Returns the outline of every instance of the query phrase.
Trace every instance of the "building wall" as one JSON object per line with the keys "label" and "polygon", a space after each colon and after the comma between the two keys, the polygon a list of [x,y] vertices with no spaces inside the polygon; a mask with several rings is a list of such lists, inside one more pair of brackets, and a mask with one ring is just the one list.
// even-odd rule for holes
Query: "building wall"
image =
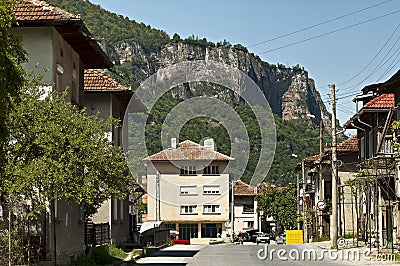
{"label": "building wall", "polygon": [[[242,232],[255,229],[256,222],[257,218],[257,216],[255,213],[251,213],[243,212],[243,206],[235,206],[234,209],[234,222],[235,220],[234,229],[235,233]],[[245,223],[247,223],[250,222],[254,225],[250,227],[249,226],[245,227]]]}
{"label": "building wall", "polygon": [[[191,220],[196,221],[225,221],[229,220],[229,204],[228,175],[224,174],[219,176],[210,176],[200,175],[192,176],[166,175],[162,174],[160,177],[160,197],[161,205],[160,217],[162,221],[187,221]],[[148,194],[148,220],[156,220],[156,175],[150,175],[147,180],[148,184],[147,188]],[[180,215],[180,205],[192,205],[198,205],[198,215]],[[197,185],[197,195],[180,195],[180,185]],[[203,204],[219,204],[221,213],[219,214],[203,214]],[[203,185],[213,185],[220,185],[220,195],[211,195],[203,194]]]}
{"label": "building wall", "polygon": [[[80,59],[78,54],[72,48],[62,37],[54,28],[52,32],[53,42],[53,57],[52,68],[57,71],[53,71],[53,80],[55,84],[57,92],[62,92],[68,89],[68,94],[65,100],[79,105],[83,105],[83,99],[80,99],[80,95],[79,91],[84,89],[80,85],[83,78],[83,68],[81,68]],[[64,72],[62,73],[56,70],[61,66]]]}
{"label": "building wall", "polygon": [[[64,264],[69,263],[71,258],[83,253],[85,251],[84,234],[84,224],[82,218],[82,213],[78,204],[69,204],[64,201],[60,200],[57,203],[57,212],[55,225],[55,229],[57,257],[58,264]],[[54,252],[54,239],[53,220],[50,215],[49,225],[47,229],[48,235],[48,256],[54,258],[53,254]]]}
{"label": "building wall", "polygon": [[43,82],[53,87],[59,92],[63,92],[68,88],[68,94],[66,100],[80,105],[82,104],[81,93],[83,89],[83,70],[79,55],[71,47],[53,27],[20,27],[12,29],[14,34],[23,38],[23,46],[28,54],[28,62],[24,65],[27,71],[32,71],[36,75],[41,74]]}
{"label": "building wall", "polygon": [[33,71],[33,73],[37,75],[40,74],[43,76],[43,81],[51,85],[54,81],[53,76],[54,69],[53,68],[53,56],[52,39],[53,31],[52,27],[32,27],[26,28],[19,27],[11,29],[16,36],[21,36],[23,39],[23,47],[28,54],[28,62],[23,65],[27,71]]}
{"label": "building wall", "polygon": [[129,235],[129,199],[116,199],[112,198],[111,201],[111,242],[115,244],[121,244],[125,243],[128,239]]}

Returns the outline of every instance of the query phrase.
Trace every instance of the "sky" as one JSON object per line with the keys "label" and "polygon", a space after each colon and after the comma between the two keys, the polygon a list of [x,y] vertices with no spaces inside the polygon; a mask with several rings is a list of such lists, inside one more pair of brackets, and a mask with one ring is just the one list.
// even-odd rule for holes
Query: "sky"
{"label": "sky", "polygon": [[243,1],[235,0],[203,1],[169,0],[136,1],[128,0],[89,0],[108,10],[166,32],[171,36],[176,32],[183,38],[193,35],[215,42],[226,40],[233,44],[240,43],[269,63],[275,64],[279,63],[290,66],[298,64],[306,69],[315,82],[328,110],[331,111],[330,91],[329,84],[335,84],[337,91],[337,115],[341,125],[355,113],[354,97],[366,85],[384,81],[391,77],[400,67],[400,0],[337,0],[333,1],[311,0],[251,0]]}

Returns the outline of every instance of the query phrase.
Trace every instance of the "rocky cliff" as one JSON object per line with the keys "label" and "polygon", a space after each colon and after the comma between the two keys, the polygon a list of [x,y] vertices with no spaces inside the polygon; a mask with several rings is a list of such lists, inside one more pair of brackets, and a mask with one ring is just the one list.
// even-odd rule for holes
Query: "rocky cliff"
{"label": "rocky cliff", "polygon": [[[140,45],[134,42],[122,42],[115,45],[112,53],[117,64],[130,66],[137,81],[140,82],[144,80],[159,69],[182,61],[191,60],[212,60],[225,63],[238,68],[252,78],[258,85],[264,93],[274,113],[286,120],[299,120],[306,125],[317,124],[322,119],[325,127],[328,131],[331,127],[331,122],[330,117],[322,100],[319,93],[315,88],[314,81],[308,77],[308,72],[298,67],[292,68],[274,66],[262,61],[260,58],[244,50],[225,46],[213,46],[190,44],[182,42],[172,42],[164,46],[160,51],[147,53]],[[196,84],[186,84],[175,93],[184,98],[190,95],[198,95],[202,85]],[[207,87],[214,87],[220,96],[220,88],[213,84],[207,84]],[[227,91],[225,96],[231,95]],[[209,94],[211,90],[207,90]]]}

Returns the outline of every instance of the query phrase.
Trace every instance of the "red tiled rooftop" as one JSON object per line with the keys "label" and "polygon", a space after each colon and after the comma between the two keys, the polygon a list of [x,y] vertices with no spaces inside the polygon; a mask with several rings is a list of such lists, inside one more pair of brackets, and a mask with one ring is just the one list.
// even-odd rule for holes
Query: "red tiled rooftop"
{"label": "red tiled rooftop", "polygon": [[23,21],[46,20],[62,20],[79,19],[79,16],[70,13],[64,10],[57,7],[52,6],[48,4],[44,1],[36,0],[25,0],[19,3],[17,8],[14,12],[15,16],[18,21]]}
{"label": "red tiled rooftop", "polygon": [[309,162],[319,161],[320,160],[320,156],[318,155],[314,155],[309,157],[308,157],[304,159],[304,161]]}
{"label": "red tiled rooftop", "polygon": [[213,160],[224,161],[235,160],[228,156],[221,153],[215,151],[209,150],[202,146],[189,140],[187,140],[180,143],[178,148],[174,149],[166,149],[160,152],[150,156],[143,160],[160,161],[176,161],[197,160]]}
{"label": "red tiled rooftop", "polygon": [[84,74],[84,90],[87,91],[131,91],[130,89],[122,85],[112,78],[98,71],[89,69],[85,69]]}
{"label": "red tiled rooftop", "polygon": [[255,188],[244,182],[240,180],[236,182],[234,186],[234,195],[237,196],[255,196]]}
{"label": "red tiled rooftop", "polygon": [[358,142],[357,135],[352,135],[350,138],[340,143],[337,147],[337,151],[358,151]]}
{"label": "red tiled rooftop", "polygon": [[365,108],[376,109],[380,109],[393,108],[395,105],[395,99],[394,94],[390,93],[384,93],[379,96],[371,100],[362,107]]}

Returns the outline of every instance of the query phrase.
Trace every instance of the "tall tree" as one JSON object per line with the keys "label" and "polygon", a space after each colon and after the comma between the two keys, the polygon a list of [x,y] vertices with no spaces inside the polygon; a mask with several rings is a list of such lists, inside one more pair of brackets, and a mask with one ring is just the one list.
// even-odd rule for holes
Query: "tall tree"
{"label": "tall tree", "polygon": [[263,211],[265,216],[271,216],[277,221],[278,225],[285,229],[290,229],[296,225],[297,219],[296,188],[291,186],[279,187],[264,186],[262,189],[263,193],[257,196],[259,203],[258,207],[258,211]]}
{"label": "tall tree", "polygon": [[[25,81],[25,73],[22,65],[26,60],[26,54],[22,47],[21,40],[11,34],[10,35],[10,30],[15,21],[13,10],[18,1],[12,0],[2,0],[0,3],[0,105],[1,109],[0,114],[0,175],[2,175],[4,169],[5,155],[4,147],[8,142],[8,131],[6,123],[7,115],[12,107],[10,102],[13,100],[15,101],[19,96],[20,91]],[[2,186],[0,182],[0,194]]]}

